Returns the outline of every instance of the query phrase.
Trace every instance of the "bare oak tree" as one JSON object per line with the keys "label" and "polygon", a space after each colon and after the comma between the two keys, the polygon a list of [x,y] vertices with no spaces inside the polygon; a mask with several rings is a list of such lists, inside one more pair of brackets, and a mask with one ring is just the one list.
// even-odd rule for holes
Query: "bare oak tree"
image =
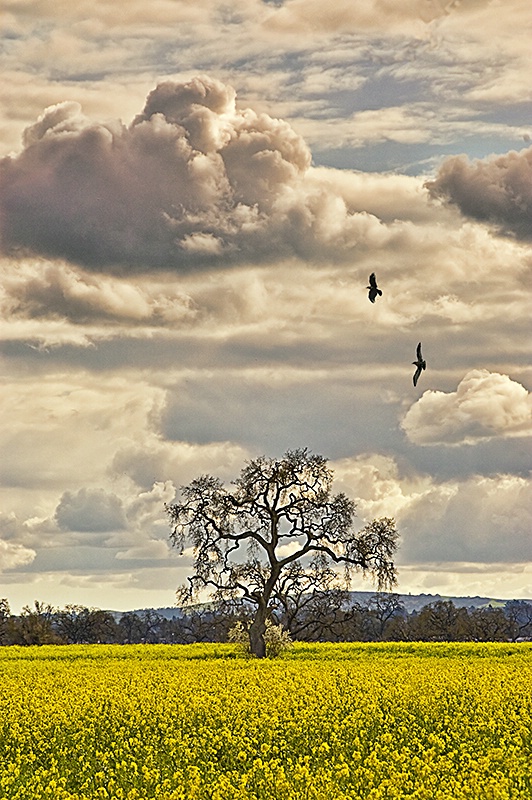
{"label": "bare oak tree", "polygon": [[333,473],[322,456],[310,454],[305,448],[287,452],[280,460],[259,457],[247,463],[230,489],[226,489],[220,480],[208,475],[200,477],[181,489],[181,502],[165,507],[171,522],[171,542],[182,551],[191,544],[194,554],[193,573],[184,592],[192,600],[203,590],[209,590],[214,599],[241,598],[255,609],[249,631],[251,652],[258,657],[266,656],[264,634],[272,600],[284,571],[296,562],[303,564],[318,555],[332,564],[343,566],[347,585],[354,570],[371,575],[379,589],[390,588],[396,581],[392,557],[398,544],[394,520],[387,518],[372,521],[357,533],[353,527],[355,503],[342,493],[331,495]]}

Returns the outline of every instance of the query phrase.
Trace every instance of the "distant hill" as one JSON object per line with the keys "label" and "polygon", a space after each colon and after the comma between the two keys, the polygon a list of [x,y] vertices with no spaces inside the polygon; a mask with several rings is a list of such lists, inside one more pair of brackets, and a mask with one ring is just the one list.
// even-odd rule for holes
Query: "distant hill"
{"label": "distant hill", "polygon": [[[409,594],[398,594],[407,612],[419,611],[424,607],[432,603],[440,601],[452,601],[456,607],[477,608],[487,607],[491,605],[493,607],[503,607],[508,600],[476,596],[472,597],[466,596],[448,596],[437,594],[421,594],[417,595]],[[376,592],[350,592],[353,599],[361,603],[367,602]]]}
{"label": "distant hill", "polygon": [[[408,614],[420,610],[427,605],[440,601],[452,601],[456,607],[476,608],[489,607],[502,607],[509,601],[490,597],[448,596],[437,594],[398,594]],[[176,607],[148,608],[136,609],[130,613],[138,614],[149,611],[154,611],[162,617],[169,619],[181,616],[182,612],[180,608]],[[368,591],[353,591],[349,593],[352,600],[365,605],[376,593]],[[526,602],[532,603],[532,599],[527,599]],[[120,618],[121,612],[115,612]]]}

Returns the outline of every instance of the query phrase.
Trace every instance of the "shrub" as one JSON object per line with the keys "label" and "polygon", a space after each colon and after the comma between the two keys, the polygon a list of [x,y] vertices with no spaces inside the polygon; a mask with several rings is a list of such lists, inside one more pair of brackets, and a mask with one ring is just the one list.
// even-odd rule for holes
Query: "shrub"
{"label": "shrub", "polygon": [[[283,651],[291,648],[293,643],[287,630],[283,629],[281,625],[276,625],[270,620],[266,620],[266,631],[264,637],[266,645],[266,654],[268,658],[274,658],[279,656]],[[250,657],[251,653],[249,635],[243,623],[239,621],[228,631],[228,641],[238,645],[243,651],[246,656]]]}

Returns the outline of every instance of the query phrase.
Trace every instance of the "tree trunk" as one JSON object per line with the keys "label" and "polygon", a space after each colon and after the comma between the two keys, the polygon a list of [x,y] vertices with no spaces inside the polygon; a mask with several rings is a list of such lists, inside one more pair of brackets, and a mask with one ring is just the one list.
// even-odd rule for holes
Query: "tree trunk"
{"label": "tree trunk", "polygon": [[258,603],[254,619],[249,629],[250,647],[251,653],[258,658],[266,658],[266,645],[264,637],[266,630],[266,621],[268,617],[268,607],[273,590],[279,577],[280,571],[279,563],[274,560],[274,554],[270,553],[271,559],[270,564],[271,570],[268,579],[266,580],[262,594],[256,596]]}
{"label": "tree trunk", "polygon": [[258,607],[255,617],[249,629],[250,647],[251,653],[258,658],[266,658],[266,645],[264,637],[266,629],[267,605],[261,603]]}

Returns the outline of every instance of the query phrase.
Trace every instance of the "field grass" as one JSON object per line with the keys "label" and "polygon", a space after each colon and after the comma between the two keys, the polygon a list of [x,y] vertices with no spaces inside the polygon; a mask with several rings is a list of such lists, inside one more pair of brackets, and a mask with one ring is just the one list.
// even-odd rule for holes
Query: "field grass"
{"label": "field grass", "polygon": [[525,644],[395,644],[299,645],[274,662],[240,659],[232,645],[0,647],[0,799],[9,800],[121,798],[131,800],[369,800],[413,798],[420,800],[530,800],[532,796],[532,646]]}

